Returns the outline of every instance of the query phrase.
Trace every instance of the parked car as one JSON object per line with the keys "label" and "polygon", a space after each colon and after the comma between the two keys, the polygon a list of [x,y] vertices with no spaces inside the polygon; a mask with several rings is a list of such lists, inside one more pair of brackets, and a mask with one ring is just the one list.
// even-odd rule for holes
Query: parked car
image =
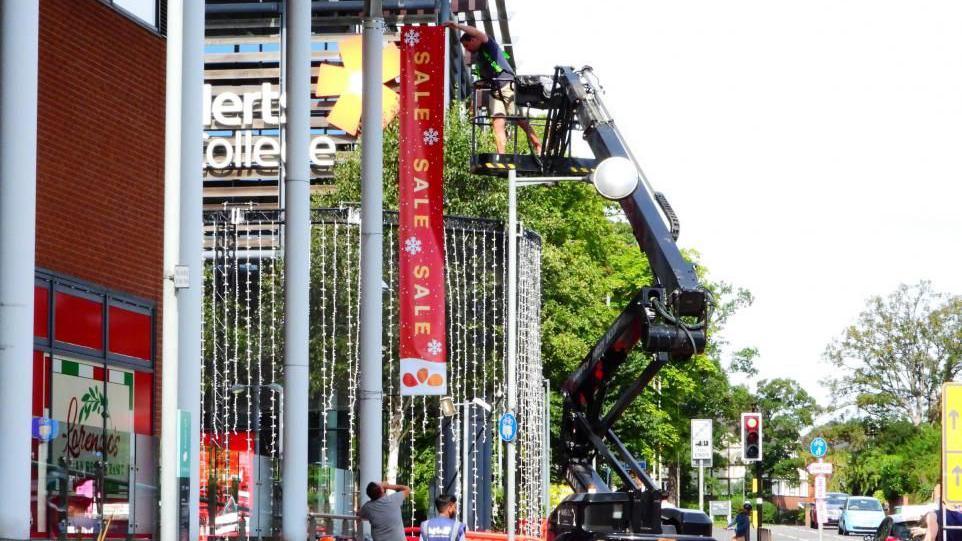
{"label": "parked car", "polygon": [[875,534],[879,526],[886,517],[885,513],[881,504],[876,498],[851,496],[846,501],[838,521],[838,535],[846,535],[852,533]]}
{"label": "parked car", "polygon": [[919,520],[927,513],[938,509],[937,505],[931,503],[927,504],[923,504],[901,505],[895,506],[892,515],[901,515],[907,519],[905,520]]}
{"label": "parked car", "polygon": [[924,508],[923,512],[916,512],[920,510],[913,509],[904,514],[894,514],[887,517],[880,523],[874,535],[866,535],[863,541],[920,541],[925,535],[913,536],[912,531],[913,528],[923,526],[922,520],[926,512],[935,506],[907,506],[905,507]]}
{"label": "parked car", "polygon": [[[824,525],[837,525],[841,512],[841,510],[848,498],[848,494],[835,492],[831,492],[826,494],[826,510],[827,518]],[[813,529],[818,527],[816,513],[816,509],[813,504],[810,508],[810,524]]]}

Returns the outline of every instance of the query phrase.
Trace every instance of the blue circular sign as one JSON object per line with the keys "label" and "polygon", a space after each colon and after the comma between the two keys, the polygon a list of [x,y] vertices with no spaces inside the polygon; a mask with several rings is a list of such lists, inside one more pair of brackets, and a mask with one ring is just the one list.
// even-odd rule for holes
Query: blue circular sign
{"label": "blue circular sign", "polygon": [[813,456],[817,458],[820,458],[826,455],[828,449],[828,445],[825,439],[821,437],[817,437],[811,441],[810,446],[810,451]]}
{"label": "blue circular sign", "polygon": [[501,439],[506,442],[512,442],[517,437],[518,425],[515,415],[511,412],[505,412],[501,417],[499,421],[499,434]]}
{"label": "blue circular sign", "polygon": [[56,420],[45,417],[34,417],[32,424],[32,437],[43,442],[48,442],[53,440],[58,435],[59,429],[59,424]]}

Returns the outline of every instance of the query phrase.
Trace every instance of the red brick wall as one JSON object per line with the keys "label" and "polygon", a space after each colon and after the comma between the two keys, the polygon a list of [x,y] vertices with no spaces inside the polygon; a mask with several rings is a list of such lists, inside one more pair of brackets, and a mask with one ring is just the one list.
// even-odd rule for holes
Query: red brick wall
{"label": "red brick wall", "polygon": [[[155,393],[159,397],[160,370],[163,233],[163,199],[166,43],[164,38],[149,31],[97,0],[40,0],[36,265],[157,303]],[[159,428],[159,411],[155,411],[155,427]]]}
{"label": "red brick wall", "polygon": [[791,510],[798,509],[800,503],[809,504],[812,500],[811,498],[794,496],[774,496],[773,500],[777,507],[782,510]]}

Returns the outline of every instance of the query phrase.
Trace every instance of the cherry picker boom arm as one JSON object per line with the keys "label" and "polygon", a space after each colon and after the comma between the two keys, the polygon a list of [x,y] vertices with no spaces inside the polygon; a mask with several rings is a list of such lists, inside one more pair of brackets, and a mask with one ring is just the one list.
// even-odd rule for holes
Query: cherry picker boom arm
{"label": "cherry picker boom arm", "polygon": [[[545,174],[565,174],[562,168],[570,149],[572,128],[580,127],[599,164],[608,158],[621,157],[631,161],[640,180],[632,193],[618,200],[655,277],[655,284],[641,289],[563,385],[564,407],[561,434],[564,466],[568,482],[577,493],[609,490],[592,466],[595,456],[603,459],[632,494],[660,494],[660,490],[638,464],[613,431],[613,426],[631,403],[668,362],[686,360],[705,349],[708,313],[711,302],[709,294],[699,283],[693,265],[685,260],[676,244],[677,221],[663,196],[652,191],[601,99],[598,89],[590,80],[590,68],[579,70],[560,66],[555,72],[549,99],[541,162]],[[617,393],[612,405],[604,411],[613,377],[633,348],[640,345],[641,350],[652,357],[641,373]],[[658,517],[646,516],[645,522],[654,522]],[[640,485],[629,474],[633,471]],[[663,212],[670,225],[662,217]]]}

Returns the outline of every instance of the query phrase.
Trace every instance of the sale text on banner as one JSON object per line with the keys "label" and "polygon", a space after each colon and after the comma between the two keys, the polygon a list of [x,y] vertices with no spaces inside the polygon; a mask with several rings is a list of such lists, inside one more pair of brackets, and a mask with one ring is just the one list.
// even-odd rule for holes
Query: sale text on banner
{"label": "sale text on banner", "polygon": [[445,29],[441,27],[401,27],[401,81],[399,167],[399,280],[400,334],[399,339],[401,395],[443,395],[447,388],[445,318],[443,200],[443,146],[445,111],[444,93],[445,77]]}

